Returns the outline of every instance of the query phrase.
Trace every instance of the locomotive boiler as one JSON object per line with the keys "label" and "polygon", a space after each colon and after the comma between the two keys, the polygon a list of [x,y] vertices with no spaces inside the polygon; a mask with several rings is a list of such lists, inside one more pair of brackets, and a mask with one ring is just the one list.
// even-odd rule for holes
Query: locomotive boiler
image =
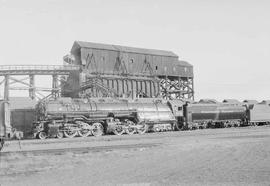
{"label": "locomotive boiler", "polygon": [[163,131],[172,130],[175,125],[175,118],[167,104],[167,103],[162,100],[156,99],[139,99],[135,100],[103,98],[97,99],[81,99],[59,98],[55,100],[49,100],[44,102],[40,102],[37,107],[37,120],[34,124],[34,134],[37,138],[44,139],[48,137],[56,137],[60,138],[65,137],[71,138],[77,136],[85,137],[90,135],[99,136],[105,133],[113,133],[119,135],[126,133],[129,134],[139,133],[141,134],[147,131]]}

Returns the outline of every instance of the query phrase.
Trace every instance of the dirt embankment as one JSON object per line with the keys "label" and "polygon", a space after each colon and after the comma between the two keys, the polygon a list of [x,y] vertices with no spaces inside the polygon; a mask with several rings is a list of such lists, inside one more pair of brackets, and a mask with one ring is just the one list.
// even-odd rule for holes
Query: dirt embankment
{"label": "dirt embankment", "polygon": [[128,136],[106,136],[99,138],[73,139],[64,139],[60,144],[58,139],[50,140],[43,144],[37,141],[25,141],[21,142],[21,148],[18,152],[18,146],[17,142],[10,142],[5,150],[5,152],[1,154],[0,179],[1,186],[8,185],[270,185],[270,127],[257,127],[205,130],[178,132],[169,132],[165,133]]}

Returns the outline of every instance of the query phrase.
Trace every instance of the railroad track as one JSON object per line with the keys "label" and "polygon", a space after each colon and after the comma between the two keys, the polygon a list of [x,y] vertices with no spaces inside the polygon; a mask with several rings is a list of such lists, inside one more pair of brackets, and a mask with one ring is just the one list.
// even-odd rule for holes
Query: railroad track
{"label": "railroad track", "polygon": [[2,158],[9,157],[7,156],[14,155],[30,156],[29,155],[35,156],[39,156],[44,154],[49,155],[61,155],[67,153],[72,153],[79,154],[90,153],[88,152],[95,153],[105,151],[119,150],[124,149],[133,149],[146,148],[150,148],[155,147],[161,145],[161,143],[147,143],[143,144],[138,144],[118,145],[103,146],[87,147],[77,147],[67,148],[47,149],[30,150],[20,151],[4,152],[0,152]]}
{"label": "railroad track", "polygon": [[241,133],[246,133],[246,130],[252,129],[269,128],[269,126],[260,126],[258,127],[230,128],[222,129],[209,129],[190,131],[180,131],[156,133],[149,133],[142,135],[125,135],[119,136],[111,135],[96,137],[76,138],[72,138],[40,140],[33,139],[29,140],[13,141],[7,141],[4,146],[1,152],[1,156],[18,153],[27,155],[31,152],[38,154],[46,153],[51,154],[55,153],[72,152],[77,151],[81,153],[89,151],[94,152],[101,150],[111,149],[119,147],[120,148],[136,148],[145,145],[147,146],[144,141],[149,138],[153,144],[162,142],[160,140],[167,138],[179,138],[201,136],[214,136],[218,134],[221,135],[225,134],[229,131],[233,134],[241,135]]}

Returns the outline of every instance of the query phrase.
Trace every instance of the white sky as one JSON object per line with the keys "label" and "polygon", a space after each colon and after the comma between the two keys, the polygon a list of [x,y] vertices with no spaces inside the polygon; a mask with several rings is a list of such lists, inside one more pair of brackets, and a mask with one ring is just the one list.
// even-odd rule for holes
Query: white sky
{"label": "white sky", "polygon": [[186,60],[194,66],[196,99],[205,98],[212,98],[220,100],[225,98],[246,99],[270,99],[270,1],[256,0],[226,0],[222,1],[210,0],[147,0],[110,0],[84,0],[22,0],[0,0],[0,65],[19,64],[40,64],[61,65],[63,56],[69,52],[74,41],[78,40],[147,48],[170,50],[179,55],[181,60]]}

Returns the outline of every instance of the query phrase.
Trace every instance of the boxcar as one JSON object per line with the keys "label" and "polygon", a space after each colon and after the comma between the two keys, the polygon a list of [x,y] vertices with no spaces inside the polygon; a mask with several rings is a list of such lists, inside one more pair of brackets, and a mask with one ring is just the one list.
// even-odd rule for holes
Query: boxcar
{"label": "boxcar", "polygon": [[269,101],[264,101],[258,104],[254,104],[249,107],[248,116],[248,118],[251,124],[254,125],[269,124],[270,122],[270,106]]}

